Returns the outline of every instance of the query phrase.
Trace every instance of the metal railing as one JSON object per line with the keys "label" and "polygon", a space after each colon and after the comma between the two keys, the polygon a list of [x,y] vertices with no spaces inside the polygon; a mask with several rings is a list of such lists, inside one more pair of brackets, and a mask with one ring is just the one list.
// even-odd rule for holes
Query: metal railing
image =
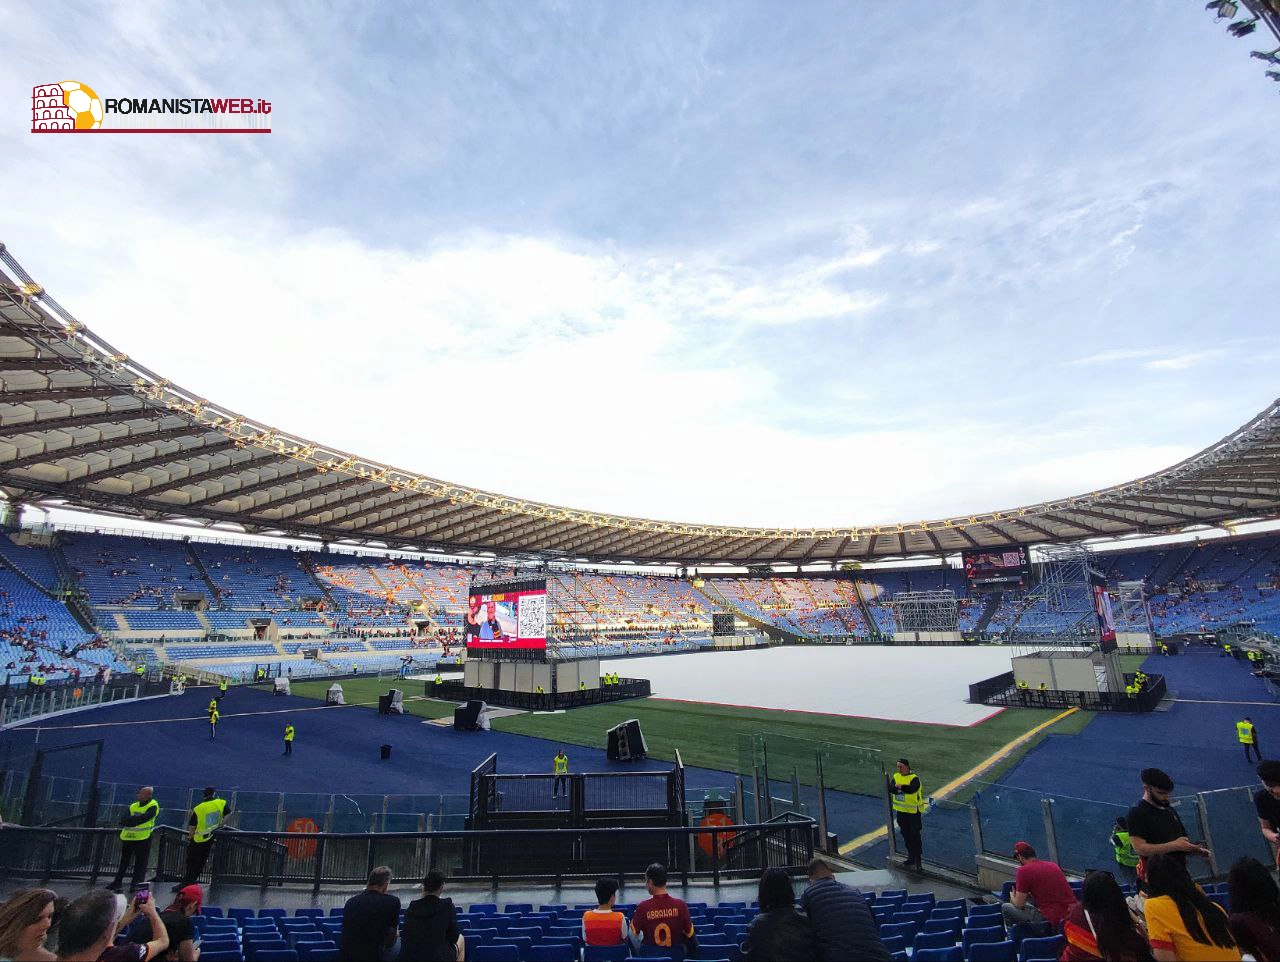
{"label": "metal railing", "polygon": [[[218,833],[210,865],[211,883],[245,885],[310,885],[315,892],[324,886],[363,883],[372,867],[386,864],[400,878],[420,878],[434,868],[457,880],[569,879],[642,874],[652,861],[664,861],[673,876],[718,880],[740,874],[754,875],[771,866],[799,872],[815,854],[816,826],[812,820],[792,817],[768,823],[725,827],[674,828],[670,827],[539,829],[362,834],[245,832],[224,829]],[[0,876],[30,880],[77,879],[94,884],[113,873],[120,856],[119,831],[114,829],[5,826],[0,829]],[[153,834],[147,878],[162,884],[182,877],[187,835],[164,825]]]}
{"label": "metal railing", "polygon": [[[1163,675],[1149,675],[1147,684],[1135,695],[1119,692],[1080,691],[1049,689],[1015,688],[1013,671],[969,685],[970,701],[993,706],[1062,709],[1077,707],[1085,710],[1136,713],[1153,711],[1167,694],[1167,685]],[[1132,675],[1125,675],[1126,682],[1132,681]]]}

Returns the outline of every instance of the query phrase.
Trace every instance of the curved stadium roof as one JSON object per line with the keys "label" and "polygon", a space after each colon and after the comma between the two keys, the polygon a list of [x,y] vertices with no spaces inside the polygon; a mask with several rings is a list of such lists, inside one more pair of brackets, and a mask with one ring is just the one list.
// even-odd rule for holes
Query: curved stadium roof
{"label": "curved stadium roof", "polygon": [[392,547],[618,562],[753,565],[856,561],[1014,545],[1157,533],[1280,515],[1280,400],[1227,437],[1170,468],[1125,484],[1040,504],[943,520],[836,528],[782,529],[662,522],[543,504],[450,483],[358,457],[265,425],[200,397],[154,374],[96,336],[45,293],[0,244],[0,489],[14,500],[64,505],[155,521],[192,520],[236,524],[250,532]]}

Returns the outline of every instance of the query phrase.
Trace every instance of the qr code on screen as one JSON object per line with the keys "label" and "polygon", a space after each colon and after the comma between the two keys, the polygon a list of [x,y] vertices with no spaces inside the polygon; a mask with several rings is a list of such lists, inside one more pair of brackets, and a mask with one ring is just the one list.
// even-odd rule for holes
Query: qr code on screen
{"label": "qr code on screen", "polygon": [[518,610],[518,637],[522,639],[544,638],[546,633],[546,596],[542,594],[525,596],[521,598]]}

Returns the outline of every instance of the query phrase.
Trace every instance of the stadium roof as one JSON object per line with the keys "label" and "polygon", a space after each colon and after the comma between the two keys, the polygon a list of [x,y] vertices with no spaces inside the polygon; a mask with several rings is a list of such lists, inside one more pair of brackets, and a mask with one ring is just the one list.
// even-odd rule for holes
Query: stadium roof
{"label": "stadium roof", "polygon": [[0,490],[13,500],[72,507],[155,521],[191,520],[233,524],[251,532],[401,548],[617,562],[752,565],[861,561],[1015,545],[1161,533],[1280,515],[1280,400],[1225,438],[1170,468],[1125,484],[1040,504],[941,520],[817,529],[757,528],[655,521],[550,505],[458,485],[359,457],[263,424],[193,394],[143,367],[98,337],[46,294],[0,244]]}

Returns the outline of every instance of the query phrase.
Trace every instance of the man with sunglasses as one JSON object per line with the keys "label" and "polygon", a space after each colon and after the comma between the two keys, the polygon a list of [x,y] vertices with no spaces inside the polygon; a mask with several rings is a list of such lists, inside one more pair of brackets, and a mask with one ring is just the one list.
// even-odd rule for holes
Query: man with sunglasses
{"label": "man with sunglasses", "polygon": [[1145,886],[1147,860],[1156,855],[1169,854],[1184,863],[1188,854],[1209,858],[1208,849],[1191,841],[1184,825],[1170,801],[1174,786],[1172,778],[1160,769],[1149,768],[1143,770],[1140,775],[1144,790],[1142,798],[1126,815],[1131,845],[1140,859],[1137,872],[1140,885]]}

